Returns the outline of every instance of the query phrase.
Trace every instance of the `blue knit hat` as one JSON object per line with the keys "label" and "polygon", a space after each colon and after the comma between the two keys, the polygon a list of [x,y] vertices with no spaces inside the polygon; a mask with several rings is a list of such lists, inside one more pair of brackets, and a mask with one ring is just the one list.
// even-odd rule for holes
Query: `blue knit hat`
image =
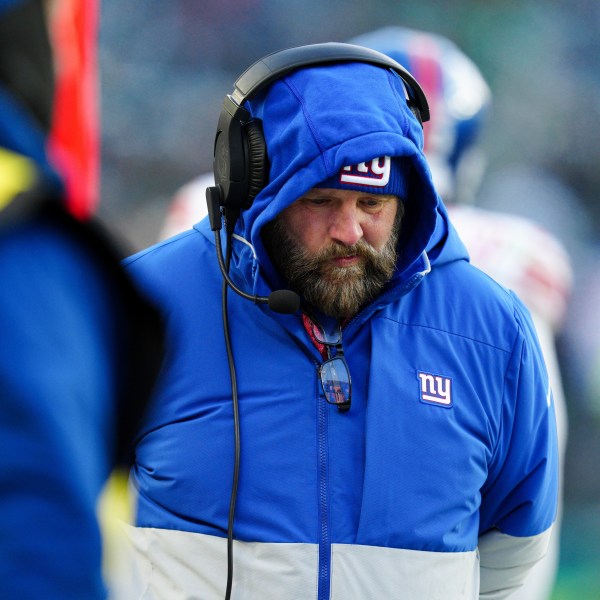
{"label": "blue knit hat", "polygon": [[404,158],[384,156],[352,166],[343,167],[337,174],[319,183],[316,188],[330,188],[362,191],[367,193],[395,195],[406,201],[409,187],[410,162]]}

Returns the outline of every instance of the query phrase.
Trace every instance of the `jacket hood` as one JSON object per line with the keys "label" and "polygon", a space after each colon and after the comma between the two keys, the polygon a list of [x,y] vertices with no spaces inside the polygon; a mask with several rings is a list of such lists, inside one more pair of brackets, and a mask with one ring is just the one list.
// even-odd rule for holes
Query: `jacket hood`
{"label": "jacket hood", "polygon": [[403,82],[394,71],[364,63],[345,63],[301,69],[283,77],[246,104],[253,117],[262,121],[269,162],[269,183],[256,197],[251,207],[243,212],[234,232],[252,246],[239,244],[234,250],[234,261],[243,278],[250,282],[256,294],[268,294],[270,290],[285,286],[266,253],[260,234],[263,226],[314,186],[339,172],[343,167],[371,160],[379,156],[403,157],[410,162],[410,177],[396,271],[388,286],[401,286],[418,274],[428,271],[429,263],[425,250],[435,245],[437,258],[449,232],[444,209],[438,210],[440,201],[434,188],[429,167],[423,153],[423,132],[420,124],[408,106]]}

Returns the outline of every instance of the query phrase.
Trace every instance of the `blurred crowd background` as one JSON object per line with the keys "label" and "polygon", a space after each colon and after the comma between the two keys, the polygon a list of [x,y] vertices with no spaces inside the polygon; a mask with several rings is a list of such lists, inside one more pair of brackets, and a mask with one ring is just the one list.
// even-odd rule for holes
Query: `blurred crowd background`
{"label": "blurred crowd background", "polygon": [[600,3],[596,0],[401,0],[376,0],[355,4],[334,0],[220,0],[216,2],[177,0],[166,2],[102,0],[99,55],[102,156],[100,213],[136,250],[156,242],[175,191],[191,179],[212,169],[212,144],[223,97],[231,91],[234,80],[247,66],[267,53],[290,46],[327,41],[342,41],[386,25],[399,25],[439,33],[453,40],[479,67],[493,92],[492,118],[481,140],[488,164],[476,201],[481,206],[529,217],[543,225],[561,241],[571,256],[575,275],[574,290],[565,326],[559,337],[559,354],[567,397],[570,427],[565,474],[565,509],[561,562],[555,600],[600,598],[600,378],[600,168],[600,68]]}

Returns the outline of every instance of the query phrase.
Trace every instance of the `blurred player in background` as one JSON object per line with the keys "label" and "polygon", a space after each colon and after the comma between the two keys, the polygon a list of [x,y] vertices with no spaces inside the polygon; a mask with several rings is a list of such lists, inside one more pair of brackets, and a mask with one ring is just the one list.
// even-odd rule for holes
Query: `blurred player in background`
{"label": "blurred player in background", "polygon": [[102,539],[96,511],[100,492],[115,465],[130,463],[130,444],[162,359],[162,327],[156,313],[121,270],[120,261],[123,254],[101,225],[89,217],[97,200],[97,166],[95,106],[93,98],[96,3],[90,0],[0,0],[0,447],[0,598],[30,600],[95,600],[107,597],[102,571]]}
{"label": "blurred player in background", "polygon": [[[409,70],[422,85],[431,107],[431,121],[425,124],[425,153],[432,170],[436,188],[449,208],[451,218],[469,251],[472,263],[518,294],[532,313],[548,369],[556,406],[560,457],[563,464],[567,439],[567,412],[561,376],[556,353],[555,338],[562,326],[572,285],[573,276],[569,257],[559,241],[535,223],[517,216],[488,211],[473,206],[485,169],[485,158],[478,142],[491,107],[491,92],[478,68],[453,42],[439,35],[398,27],[387,27],[354,38],[349,42],[372,48],[390,56]],[[189,228],[206,215],[205,188],[213,184],[213,173],[201,175],[178,190],[170,206],[160,234],[160,239],[166,239]],[[547,600],[551,596],[558,565],[560,534],[558,519],[552,544],[546,558],[534,568],[525,586],[510,597],[516,600]]]}
{"label": "blurred player in background", "polygon": [[195,178],[178,189],[171,203],[168,208],[166,216],[159,233],[159,240],[163,240],[182,232],[190,228],[196,223],[207,215],[206,197],[205,196],[206,188],[214,185],[214,178],[213,173],[205,173]]}

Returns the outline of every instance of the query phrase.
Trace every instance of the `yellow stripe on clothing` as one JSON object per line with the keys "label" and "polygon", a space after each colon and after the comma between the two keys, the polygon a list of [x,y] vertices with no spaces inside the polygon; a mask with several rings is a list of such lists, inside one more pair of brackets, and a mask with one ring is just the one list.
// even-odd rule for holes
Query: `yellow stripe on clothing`
{"label": "yellow stripe on clothing", "polygon": [[0,147],[0,210],[4,209],[12,200],[16,195],[28,189],[32,186],[36,176],[36,170],[32,161],[22,155],[10,151]]}

